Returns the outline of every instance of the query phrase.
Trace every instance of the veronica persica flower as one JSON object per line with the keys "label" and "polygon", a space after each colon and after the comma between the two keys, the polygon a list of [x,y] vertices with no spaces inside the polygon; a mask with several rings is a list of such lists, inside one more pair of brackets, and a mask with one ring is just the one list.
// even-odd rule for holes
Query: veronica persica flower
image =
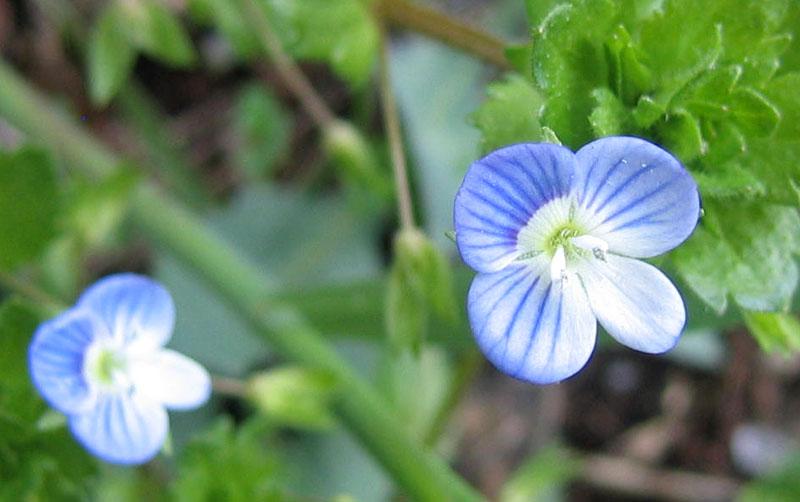
{"label": "veronica persica flower", "polygon": [[210,378],[205,369],[193,360],[163,347],[171,337],[175,316],[174,304],[167,290],[151,279],[133,274],[120,274],[104,278],[87,289],[72,308],[38,327],[29,349],[29,369],[36,388],[49,404],[66,415],[71,432],[91,453],[109,462],[131,464],[144,462],[155,455],[165,440],[168,430],[168,417],[165,409],[190,409],[203,404],[210,395]]}
{"label": "veronica persica flower", "polygon": [[541,384],[559,381],[576,373],[586,364],[594,348],[598,321],[610,335],[623,344],[643,352],[660,353],[674,347],[686,321],[685,305],[677,289],[661,271],[638,258],[652,257],[673,249],[691,234],[699,217],[699,195],[693,179],[674,156],[652,143],[633,137],[608,137],[591,142],[576,152],[554,144],[519,144],[501,148],[472,164],[456,196],[454,217],[458,248],[464,261],[478,273],[469,290],[467,307],[471,327],[479,347],[498,369],[518,379]]}

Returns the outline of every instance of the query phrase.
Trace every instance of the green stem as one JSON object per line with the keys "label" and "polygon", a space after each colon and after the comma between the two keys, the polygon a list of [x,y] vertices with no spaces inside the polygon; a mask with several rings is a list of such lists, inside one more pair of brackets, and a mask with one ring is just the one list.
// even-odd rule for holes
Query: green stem
{"label": "green stem", "polygon": [[505,42],[499,38],[479,30],[443,13],[417,4],[408,0],[383,0],[378,5],[378,11],[381,17],[386,23],[415,31],[439,40],[449,45],[477,56],[502,69],[512,69],[505,55]]}
{"label": "green stem", "polygon": [[413,212],[412,201],[407,171],[407,167],[400,130],[399,121],[390,73],[389,48],[386,31],[381,27],[381,45],[379,57],[379,82],[381,101],[384,123],[388,139],[394,176],[398,212],[402,227],[407,229],[415,227]]}
{"label": "green stem", "polygon": [[[328,371],[338,380],[344,390],[334,405],[342,421],[406,491],[416,500],[435,502],[475,502],[485,500],[459,477],[439,458],[415,441],[392,413],[390,407],[367,382],[352,370],[321,335],[313,330],[292,308],[267,300],[269,278],[236,250],[206,227],[184,207],[168,198],[153,185],[144,184],[133,200],[131,219],[155,240],[192,268],[235,308],[238,313],[281,354],[289,360]],[[79,123],[69,119],[36,93],[4,61],[0,64],[0,115],[29,135],[54,147],[74,166],[99,176],[109,175],[120,159],[91,137]]]}

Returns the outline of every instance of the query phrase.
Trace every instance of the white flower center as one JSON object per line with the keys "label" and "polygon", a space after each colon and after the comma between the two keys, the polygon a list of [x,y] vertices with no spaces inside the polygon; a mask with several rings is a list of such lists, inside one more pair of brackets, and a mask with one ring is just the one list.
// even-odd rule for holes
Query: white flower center
{"label": "white flower center", "polygon": [[576,202],[570,197],[563,197],[549,202],[537,210],[518,234],[517,238],[518,260],[525,260],[543,255],[550,260],[550,275],[552,282],[566,279],[579,261],[594,259],[605,261],[609,243],[590,233],[589,229],[594,228],[591,216],[579,208]]}
{"label": "white flower center", "polygon": [[84,377],[90,382],[96,385],[102,390],[115,392],[126,391],[133,385],[128,373],[128,359],[122,349],[107,341],[96,341],[87,351],[84,361]]}

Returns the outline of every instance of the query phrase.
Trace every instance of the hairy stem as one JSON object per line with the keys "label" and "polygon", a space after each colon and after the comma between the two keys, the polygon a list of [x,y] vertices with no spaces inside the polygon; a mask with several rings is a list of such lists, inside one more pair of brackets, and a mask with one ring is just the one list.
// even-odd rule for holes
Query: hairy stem
{"label": "hairy stem", "polygon": [[421,33],[479,57],[489,63],[503,69],[512,69],[504,51],[507,44],[499,38],[468,25],[452,17],[432,9],[417,4],[409,0],[382,0],[378,6],[378,11],[381,17],[386,23]]}
{"label": "hairy stem", "polygon": [[[340,383],[343,391],[335,403],[335,408],[343,422],[414,500],[436,502],[475,502],[485,500],[448,467],[442,460],[415,441],[374,388],[342,359],[327,340],[315,330],[292,308],[269,299],[271,280],[237,250],[209,229],[184,206],[166,196],[155,185],[144,183],[132,201],[131,218],[136,225],[198,274],[247,321],[251,328],[271,343],[272,347],[286,359],[330,372]],[[0,115],[27,134],[53,147],[75,168],[100,177],[111,174],[120,159],[88,134],[79,122],[68,118],[55,106],[36,93],[4,61],[0,63]]]}

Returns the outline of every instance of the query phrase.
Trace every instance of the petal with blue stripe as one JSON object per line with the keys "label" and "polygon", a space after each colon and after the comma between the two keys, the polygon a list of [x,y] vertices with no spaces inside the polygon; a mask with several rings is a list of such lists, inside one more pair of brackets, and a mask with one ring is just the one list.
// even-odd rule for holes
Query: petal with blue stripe
{"label": "petal with blue stripe", "polygon": [[87,413],[69,416],[68,423],[71,432],[91,453],[108,462],[122,464],[139,464],[151,459],[158,451],[166,438],[168,427],[167,413],[162,405],[145,397],[140,393],[134,391],[132,394],[122,393],[101,394],[94,409]]}
{"label": "petal with blue stripe", "polygon": [[557,382],[573,375],[585,365],[594,349],[596,333],[596,322],[585,293],[576,277],[572,276],[565,281],[550,281],[548,260],[541,258],[528,263],[510,266],[503,270],[492,274],[478,274],[471,286],[468,297],[468,310],[470,323],[478,345],[490,361],[500,370],[516,378],[538,384]]}
{"label": "petal with blue stripe", "polygon": [[497,150],[478,160],[471,165],[456,196],[454,210],[454,222],[459,250],[464,261],[471,267],[479,272],[490,273],[502,269],[517,258],[517,235],[538,208],[551,200],[568,195],[575,167],[575,154],[568,149],[554,144],[538,143],[513,145]]}
{"label": "petal with blue stripe", "polygon": [[92,310],[106,323],[111,334],[126,346],[126,353],[145,352],[163,346],[170,338],[174,327],[175,311],[171,296],[165,288],[152,279],[134,274],[117,274],[101,279],[86,290],[77,301],[76,306]]}
{"label": "petal with blue stripe", "polygon": [[62,413],[80,413],[94,406],[96,399],[96,389],[84,376],[84,357],[88,347],[99,338],[111,338],[104,323],[89,310],[73,308],[66,311],[57,317],[39,326],[29,347],[28,356],[30,374],[35,387],[48,403]]}
{"label": "petal with blue stripe", "polygon": [[577,152],[577,168],[574,186],[577,198],[584,213],[590,215],[592,226],[588,231],[594,236],[607,241],[610,251],[633,257],[649,257],[659,255],[676,247],[692,233],[698,221],[700,205],[697,187],[691,176],[678,160],[667,151],[650,142],[635,137],[611,137],[600,139],[586,145]]}

